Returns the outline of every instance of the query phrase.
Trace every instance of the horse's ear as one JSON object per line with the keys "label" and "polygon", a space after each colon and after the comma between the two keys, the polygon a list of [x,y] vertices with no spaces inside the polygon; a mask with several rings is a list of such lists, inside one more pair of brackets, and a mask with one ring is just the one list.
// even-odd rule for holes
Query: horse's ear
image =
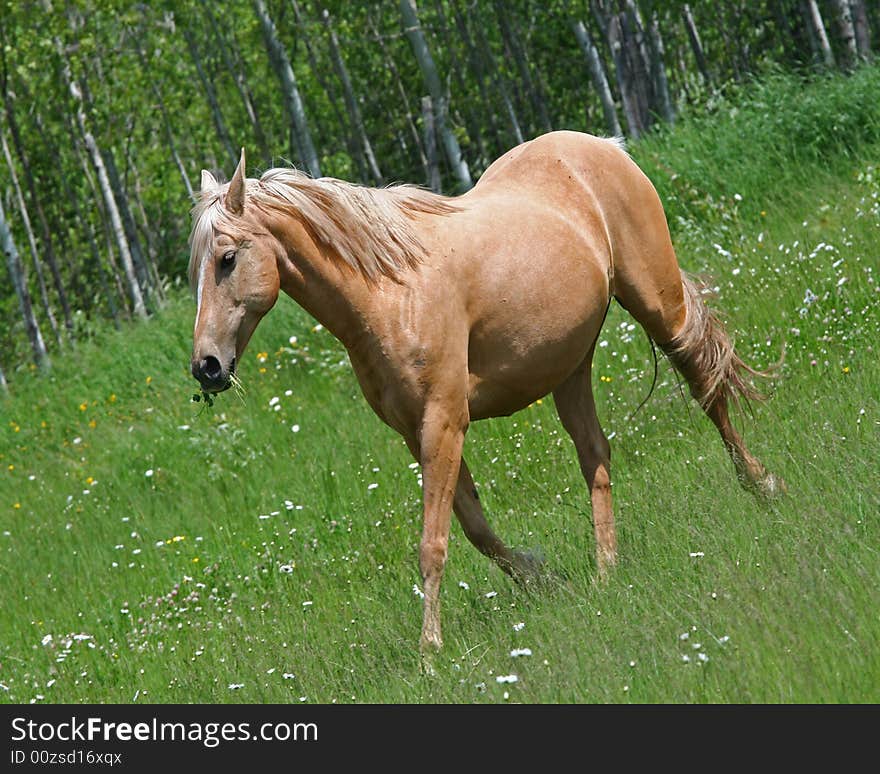
{"label": "horse's ear", "polygon": [[201,178],[200,189],[203,194],[214,192],[219,186],[218,182],[208,170],[203,169],[201,172]]}
{"label": "horse's ear", "polygon": [[234,215],[241,215],[244,209],[245,199],[246,178],[245,173],[245,151],[242,147],[240,160],[228,188],[225,200],[225,208]]}

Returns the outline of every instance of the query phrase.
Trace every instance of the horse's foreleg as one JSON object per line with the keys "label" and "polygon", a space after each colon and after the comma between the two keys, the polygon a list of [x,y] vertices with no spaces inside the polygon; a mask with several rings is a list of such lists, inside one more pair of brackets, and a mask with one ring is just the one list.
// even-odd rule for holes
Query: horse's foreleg
{"label": "horse's foreleg", "polygon": [[553,393],[558,414],[564,427],[571,437],[576,448],[580,466],[590,492],[593,522],[596,541],[597,565],[600,577],[605,575],[610,567],[616,564],[617,549],[610,483],[610,446],[601,428],[596,412],[590,379],[592,350],[583,364],[564,382]]}
{"label": "horse's foreleg", "polygon": [[424,615],[420,646],[423,653],[439,649],[442,645],[439,595],[443,571],[447,557],[451,512],[458,479],[463,443],[468,421],[466,403],[462,408],[443,405],[429,406],[425,412],[418,438],[419,455],[423,477],[423,529],[419,552],[419,561],[424,590]]}

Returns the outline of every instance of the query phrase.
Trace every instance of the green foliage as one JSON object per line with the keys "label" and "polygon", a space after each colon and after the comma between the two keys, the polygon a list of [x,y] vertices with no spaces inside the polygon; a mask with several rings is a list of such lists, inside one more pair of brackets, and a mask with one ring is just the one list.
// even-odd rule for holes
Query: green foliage
{"label": "green foliage", "polygon": [[[206,77],[216,94],[233,150],[246,145],[254,174],[280,163],[300,163],[297,150],[288,146],[290,124],[250,0],[215,5],[201,0],[124,6],[103,0],[66,4],[4,1],[0,18],[0,42],[5,58],[6,84],[61,262],[61,278],[74,306],[91,318],[109,318],[112,304],[124,310],[130,306],[103,203],[72,116],[73,102],[61,75],[63,58],[87,95],[86,118],[100,148],[114,159],[137,222],[138,237],[162,277],[180,277],[185,265],[188,197],[172,148],[192,186],[203,167],[229,175],[232,163],[217,130],[183,32],[191,33]],[[697,0],[690,3],[712,73],[712,84],[700,81],[681,16],[684,2],[638,2],[645,21],[656,11],[664,43],[666,70],[675,103],[696,135],[703,110],[743,113],[743,125],[772,138],[781,161],[848,152],[875,135],[874,69],[863,70],[847,82],[830,79],[827,91],[810,86],[806,100],[801,79],[774,75],[741,95],[738,89],[755,75],[815,67],[797,0],[725,3]],[[449,95],[450,122],[474,177],[517,141],[507,104],[526,139],[544,131],[536,107],[501,29],[502,18],[526,56],[528,72],[554,127],[605,133],[601,109],[570,27],[574,19],[589,26],[619,102],[610,48],[587,2],[421,0],[419,19]],[[290,57],[325,174],[369,183],[331,59],[322,9],[329,11],[375,155],[387,181],[426,182],[420,100],[426,89],[402,29],[398,3],[300,2],[267,3]],[[28,347],[6,277],[0,278],[0,356],[7,371],[28,360]],[[702,170],[672,155],[652,165],[678,216],[678,199],[682,199],[682,217],[717,206],[715,201],[692,201],[686,169]],[[701,147],[694,136],[685,142],[723,183],[723,163],[738,163],[734,116],[729,144],[712,136]],[[740,140],[744,159],[758,153],[760,143]],[[12,223],[20,248],[28,243],[19,217]],[[111,289],[95,290],[100,260]],[[441,159],[445,189],[454,190],[454,176]],[[663,183],[663,164],[679,174],[678,181]],[[0,195],[8,196],[6,171],[0,171]],[[705,158],[707,149],[722,147],[721,160]],[[48,341],[46,316],[38,302],[38,317]],[[34,270],[29,270],[29,285],[38,299]],[[96,259],[89,244],[93,233],[100,256]],[[49,304],[58,307],[55,291],[49,287]],[[729,195],[721,185],[715,195]]]}

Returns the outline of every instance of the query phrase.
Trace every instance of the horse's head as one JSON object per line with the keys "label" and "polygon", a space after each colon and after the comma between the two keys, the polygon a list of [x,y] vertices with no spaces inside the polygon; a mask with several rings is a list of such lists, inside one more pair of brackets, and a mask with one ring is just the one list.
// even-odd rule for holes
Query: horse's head
{"label": "horse's head", "polygon": [[282,249],[280,244],[256,218],[256,211],[247,205],[244,149],[231,182],[221,186],[209,172],[202,171],[200,202],[195,206],[191,239],[190,282],[197,295],[198,307],[195,323],[191,370],[205,392],[222,392],[231,385],[236,367],[258,323],[277,300],[280,285],[278,262]]}

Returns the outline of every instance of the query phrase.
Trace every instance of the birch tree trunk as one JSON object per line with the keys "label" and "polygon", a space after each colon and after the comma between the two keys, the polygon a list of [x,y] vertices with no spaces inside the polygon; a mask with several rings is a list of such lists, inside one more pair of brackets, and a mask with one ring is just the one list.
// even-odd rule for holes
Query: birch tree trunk
{"label": "birch tree trunk", "polygon": [[[45,215],[15,115],[12,94],[9,90],[4,55],[2,81],[5,113],[14,149],[21,164],[30,199],[37,217],[45,257],[61,307],[68,336],[73,337],[73,322],[70,305],[61,275],[54,247],[52,233]],[[57,333],[57,326],[53,326],[53,332]],[[42,271],[39,276],[42,282]]]}
{"label": "birch tree trunk", "polygon": [[85,230],[87,239],[94,264],[97,269],[99,280],[109,313],[117,330],[120,328],[119,313],[116,294],[110,284],[91,222],[83,213],[78,198],[71,189],[66,177],[62,175],[61,178],[65,194],[74,206],[74,212],[78,222]]}
{"label": "birch tree trunk", "polygon": [[60,333],[49,299],[44,277],[41,259],[27,208],[13,163],[4,132],[0,129],[0,142],[5,159],[9,169],[10,177],[27,237],[36,275],[43,310],[49,323],[54,338],[58,346],[62,345]]}
{"label": "birch tree trunk", "polygon": [[[411,101],[394,60],[388,50],[383,37],[377,24],[371,14],[367,18],[367,24],[382,52],[384,63],[388,68],[394,79],[397,90],[400,96],[410,136],[418,155],[418,159],[427,177],[429,174],[426,152],[424,148],[423,141],[416,126],[415,119],[410,108]],[[406,147],[404,142],[402,147]]]}
{"label": "birch tree trunk", "polygon": [[493,104],[489,97],[486,81],[486,74],[482,62],[467,24],[467,21],[458,4],[454,3],[452,7],[453,15],[459,38],[464,42],[467,52],[468,64],[470,73],[475,79],[480,96],[483,114],[488,123],[495,152],[501,149],[501,140]]}
{"label": "birch tree trunk", "polygon": [[120,216],[129,250],[142,295],[146,303],[150,303],[153,290],[148,265],[148,259],[145,255],[140,243],[134,219],[128,203],[128,198],[121,181],[112,152],[105,148],[100,150],[115,203]]}
{"label": "birch tree trunk", "polygon": [[384,180],[364,125],[359,106],[346,65],[342,56],[337,36],[332,24],[329,12],[325,9],[322,15],[323,21],[327,29],[329,38],[329,48],[334,68],[343,88],[344,100],[360,151],[373,179],[377,185],[382,185]]}
{"label": "birch tree trunk", "polygon": [[469,85],[463,74],[463,69],[459,61],[457,41],[452,39],[447,21],[444,0],[434,0],[435,15],[443,47],[447,53],[449,70],[454,80],[456,92],[460,97],[458,104],[470,140],[479,150],[477,162],[483,169],[495,159],[489,150],[486,143],[478,113],[474,111],[475,103],[469,96]]}
{"label": "birch tree trunk", "polygon": [[[190,200],[195,201],[195,194],[183,163],[178,153],[165,102],[155,78],[148,78],[161,117],[166,140],[173,160],[179,172]],[[135,48],[142,67],[146,72],[149,67],[145,52],[138,36],[133,35]]]}
{"label": "birch tree trunk", "polygon": [[[346,121],[343,110],[338,106],[342,103],[332,80],[325,77],[327,73],[327,68],[319,62],[310,38],[308,22],[303,15],[298,0],[290,0],[290,5],[293,9],[296,23],[297,44],[302,43],[305,49],[311,73],[327,96],[329,105],[338,126],[345,127]],[[352,159],[357,160],[361,168],[361,173],[363,180],[367,178],[366,168],[350,135],[346,133],[345,139]],[[322,123],[325,119],[320,110],[312,116],[312,125],[317,136],[326,136],[327,132],[322,127]]]}
{"label": "birch tree trunk", "polygon": [[188,25],[182,24],[182,30],[190,55],[195,67],[209,106],[214,124],[220,139],[234,167],[238,163],[239,156],[236,152],[224,120],[213,83],[205,72],[196,40]]}
{"label": "birch tree trunk", "polygon": [[[130,315],[126,303],[127,294],[124,285],[122,275],[114,255],[114,239],[102,194],[94,179],[94,175],[82,143],[74,142],[72,148],[91,192],[92,199],[100,215],[104,240],[106,245],[106,259],[110,272],[109,278],[114,293],[112,302],[108,297],[108,306],[116,309],[122,317],[129,319]],[[70,137],[77,137],[78,130],[73,118],[69,113],[65,111],[64,118],[68,133]],[[95,255],[100,264],[100,250]],[[118,299],[121,304],[121,308],[115,303]],[[96,243],[95,250],[97,250],[97,235],[95,235]],[[77,203],[76,197],[70,197]]]}
{"label": "birch tree trunk", "polygon": [[414,0],[400,0],[400,8],[406,35],[412,47],[433,103],[435,123],[443,144],[445,154],[454,174],[464,190],[470,189],[473,185],[467,163],[463,157],[457,139],[447,123],[447,112],[446,103],[440,79],[417,16]]}
{"label": "birch tree trunk", "polygon": [[132,257],[126,237],[121,215],[116,203],[101,152],[88,126],[83,107],[83,98],[81,90],[74,80],[60,39],[55,38],[55,44],[62,61],[62,73],[69,90],[75,101],[76,106],[75,115],[79,130],[87,149],[98,179],[108,215],[112,224],[112,228],[121,257],[134,313],[139,317],[144,318],[148,317]]}
{"label": "birch tree trunk", "polygon": [[424,144],[426,152],[429,172],[428,187],[436,193],[441,193],[441,179],[438,161],[437,141],[433,107],[431,97],[426,95],[422,100],[422,110],[424,134]]}
{"label": "birch tree trunk", "polygon": [[282,85],[284,102],[291,120],[291,152],[301,149],[300,157],[310,175],[315,178],[322,177],[317,153],[314,146],[309,129],[304,106],[298,89],[293,69],[283,45],[279,39],[275,25],[268,13],[264,0],[253,0],[253,5],[258,17],[264,42],[273,68]]}
{"label": "birch tree trunk", "polygon": [[49,370],[51,364],[39,326],[34,313],[24,267],[20,259],[2,204],[2,197],[0,197],[0,246],[5,256],[8,270],[18,299],[23,321],[34,355],[34,362],[43,370]]}
{"label": "birch tree trunk", "polygon": [[541,129],[546,132],[552,131],[552,126],[546,106],[546,99],[541,86],[539,73],[533,80],[525,52],[518,35],[511,24],[509,16],[511,12],[509,6],[501,0],[493,0],[493,5],[503,39],[512,55],[524,87],[528,95]]}
{"label": "birch tree trunk", "polygon": [[605,69],[593,40],[582,21],[573,21],[572,26],[576,38],[586,59],[591,80],[601,102],[607,131],[610,136],[622,136],[623,132],[619,122],[616,108],[606,74]]}
{"label": "birch tree trunk", "polygon": [[853,69],[858,59],[858,52],[852,13],[849,0],[833,0],[832,4],[834,7],[841,46],[843,52],[842,67],[847,70]]}
{"label": "birch tree trunk", "polygon": [[657,110],[665,122],[671,124],[675,123],[675,111],[670,94],[665,62],[665,50],[659,26],[659,16],[656,10],[653,10],[648,30],[649,49],[651,61],[651,71],[655,86],[654,90]]}
{"label": "birch tree trunk", "polygon": [[493,86],[500,97],[516,144],[522,144],[524,140],[524,134],[517,114],[503,76],[499,71],[492,56],[491,49],[481,25],[482,21],[478,19],[475,27],[478,47],[483,60],[486,64],[486,69],[490,73]]}
{"label": "birch tree trunk", "polygon": [[870,61],[872,57],[870,37],[870,30],[866,8],[864,0],[851,0],[851,5],[855,36],[859,56],[862,61]]}
{"label": "birch tree trunk", "polygon": [[268,162],[272,156],[262,125],[257,113],[244,71],[240,65],[241,61],[234,35],[227,36],[212,10],[212,3],[207,0],[200,0],[200,4],[208,19],[214,36],[216,40],[225,66],[235,84],[254,134],[260,153],[264,161]]}
{"label": "birch tree trunk", "polygon": [[835,59],[829,41],[823,19],[821,13],[815,0],[803,0],[802,4],[802,8],[808,28],[811,32],[819,50],[823,64],[827,68],[832,70],[835,66]]}
{"label": "birch tree trunk", "polygon": [[639,11],[632,0],[625,0],[624,5],[625,10],[619,13],[618,17],[623,35],[623,48],[626,65],[627,80],[636,105],[641,126],[645,131],[652,125],[654,116],[655,98],[653,91],[653,81],[643,25]]}
{"label": "birch tree trunk", "polygon": [[683,6],[682,13],[689,41],[697,63],[698,69],[703,79],[707,86],[711,86],[712,82],[706,58],[700,38],[689,4]]}
{"label": "birch tree trunk", "polygon": [[639,139],[645,128],[642,121],[636,96],[633,91],[633,85],[627,66],[624,48],[623,32],[619,16],[615,14],[609,19],[607,29],[607,38],[613,61],[624,114],[627,123],[629,136],[633,139]]}
{"label": "birch tree trunk", "polygon": [[156,245],[153,230],[150,225],[143,201],[141,181],[137,166],[133,161],[129,160],[133,175],[134,183],[134,201],[139,219],[139,229],[147,245],[146,267],[149,275],[150,291],[160,305],[164,304],[166,298],[158,268],[158,249]]}

